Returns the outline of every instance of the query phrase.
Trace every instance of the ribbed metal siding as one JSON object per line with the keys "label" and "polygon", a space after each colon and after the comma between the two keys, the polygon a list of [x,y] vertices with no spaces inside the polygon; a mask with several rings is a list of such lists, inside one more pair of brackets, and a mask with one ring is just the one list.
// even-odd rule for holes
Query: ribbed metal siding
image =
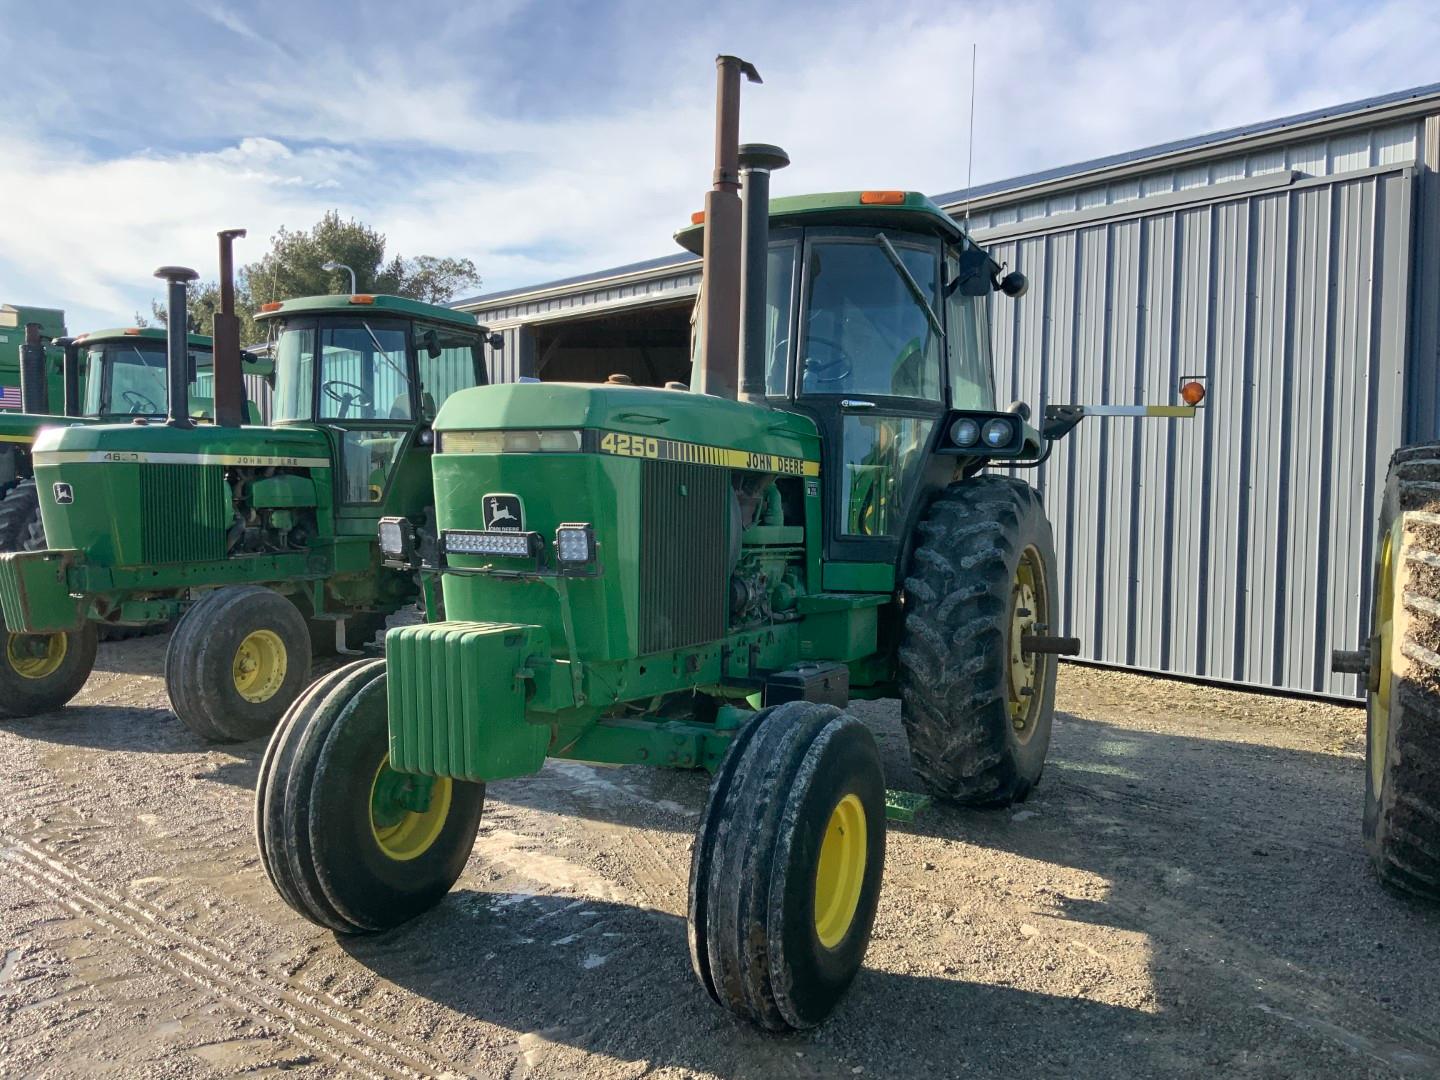
{"label": "ribbed metal siding", "polygon": [[1088,660],[1228,681],[1345,696],[1356,694],[1355,679],[1328,673],[1329,650],[1353,645],[1368,614],[1362,584],[1368,574],[1377,499],[1390,452],[1403,436],[1413,174],[1406,168],[1302,183],[1268,192],[1163,210],[1064,229],[1058,221],[1036,222],[1038,235],[1007,238],[991,253],[1030,276],[1032,290],[1018,302],[994,300],[992,330],[1001,397],[1044,402],[1115,403],[1172,401],[1180,375],[1208,374],[1209,404],[1197,421],[1086,420],[1035,474],[1056,530],[1066,631],[1081,635]]}
{"label": "ribbed metal siding", "polygon": [[642,462],[639,623],[640,649],[643,654],[717,640],[725,632],[727,583],[726,550],[728,541],[729,471],[704,465],[648,460]]}
{"label": "ribbed metal siding", "polygon": [[216,560],[224,558],[226,533],[232,518],[230,499],[221,466],[152,464],[141,467],[142,557],[147,564]]}

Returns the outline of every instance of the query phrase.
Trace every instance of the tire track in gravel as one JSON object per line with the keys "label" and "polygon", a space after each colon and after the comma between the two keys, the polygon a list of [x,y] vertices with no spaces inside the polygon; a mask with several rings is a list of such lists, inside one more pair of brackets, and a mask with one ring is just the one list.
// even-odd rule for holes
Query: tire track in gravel
{"label": "tire track in gravel", "polygon": [[376,1027],[339,1003],[324,1002],[275,973],[266,972],[231,956],[166,921],[163,912],[145,903],[117,896],[50,853],[25,842],[12,840],[0,850],[0,872],[59,903],[145,957],[206,990],[245,1016],[259,1012],[274,1019],[298,1042],[349,1070],[380,1080],[387,1078],[445,1075],[449,1065],[393,1033]]}

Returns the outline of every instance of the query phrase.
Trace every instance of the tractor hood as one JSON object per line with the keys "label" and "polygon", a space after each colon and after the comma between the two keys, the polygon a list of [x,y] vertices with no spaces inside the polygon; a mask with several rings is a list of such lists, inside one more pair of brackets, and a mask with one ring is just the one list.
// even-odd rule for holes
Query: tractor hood
{"label": "tractor hood", "polygon": [[331,463],[325,434],[312,428],[225,428],[203,427],[176,429],[159,424],[131,424],[50,427],[41,432],[34,446],[36,466],[78,463],[133,463],[265,466],[327,468]]}
{"label": "tractor hood", "polygon": [[[646,438],[630,456],[669,456],[662,445],[670,442],[759,453],[784,454],[791,458],[819,461],[819,436],[814,422],[806,416],[684,391],[604,384],[520,383],[479,387],[454,394],[441,407],[434,426],[441,435],[441,450],[461,449],[461,441],[453,438],[447,447],[445,432],[573,430],[621,433]],[[659,447],[659,454],[646,454],[650,442]]]}

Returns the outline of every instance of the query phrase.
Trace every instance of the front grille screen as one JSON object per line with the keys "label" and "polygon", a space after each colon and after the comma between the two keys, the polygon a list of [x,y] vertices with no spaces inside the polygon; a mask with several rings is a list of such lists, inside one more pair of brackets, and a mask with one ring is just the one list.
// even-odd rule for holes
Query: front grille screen
{"label": "front grille screen", "polygon": [[702,644],[722,637],[726,627],[728,519],[730,498],[730,474],[727,470],[681,462],[649,460],[642,462],[639,624],[641,654]]}
{"label": "front grille screen", "polygon": [[232,517],[230,500],[222,466],[178,464],[148,464],[141,467],[142,557],[147,564],[221,560],[225,557],[225,539]]}

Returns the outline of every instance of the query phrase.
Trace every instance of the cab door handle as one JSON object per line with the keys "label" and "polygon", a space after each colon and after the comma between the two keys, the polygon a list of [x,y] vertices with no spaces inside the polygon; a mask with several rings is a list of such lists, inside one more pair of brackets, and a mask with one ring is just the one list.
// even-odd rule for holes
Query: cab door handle
{"label": "cab door handle", "polygon": [[840,403],[842,409],[872,409],[876,407],[874,402],[865,400],[853,399],[842,399]]}

